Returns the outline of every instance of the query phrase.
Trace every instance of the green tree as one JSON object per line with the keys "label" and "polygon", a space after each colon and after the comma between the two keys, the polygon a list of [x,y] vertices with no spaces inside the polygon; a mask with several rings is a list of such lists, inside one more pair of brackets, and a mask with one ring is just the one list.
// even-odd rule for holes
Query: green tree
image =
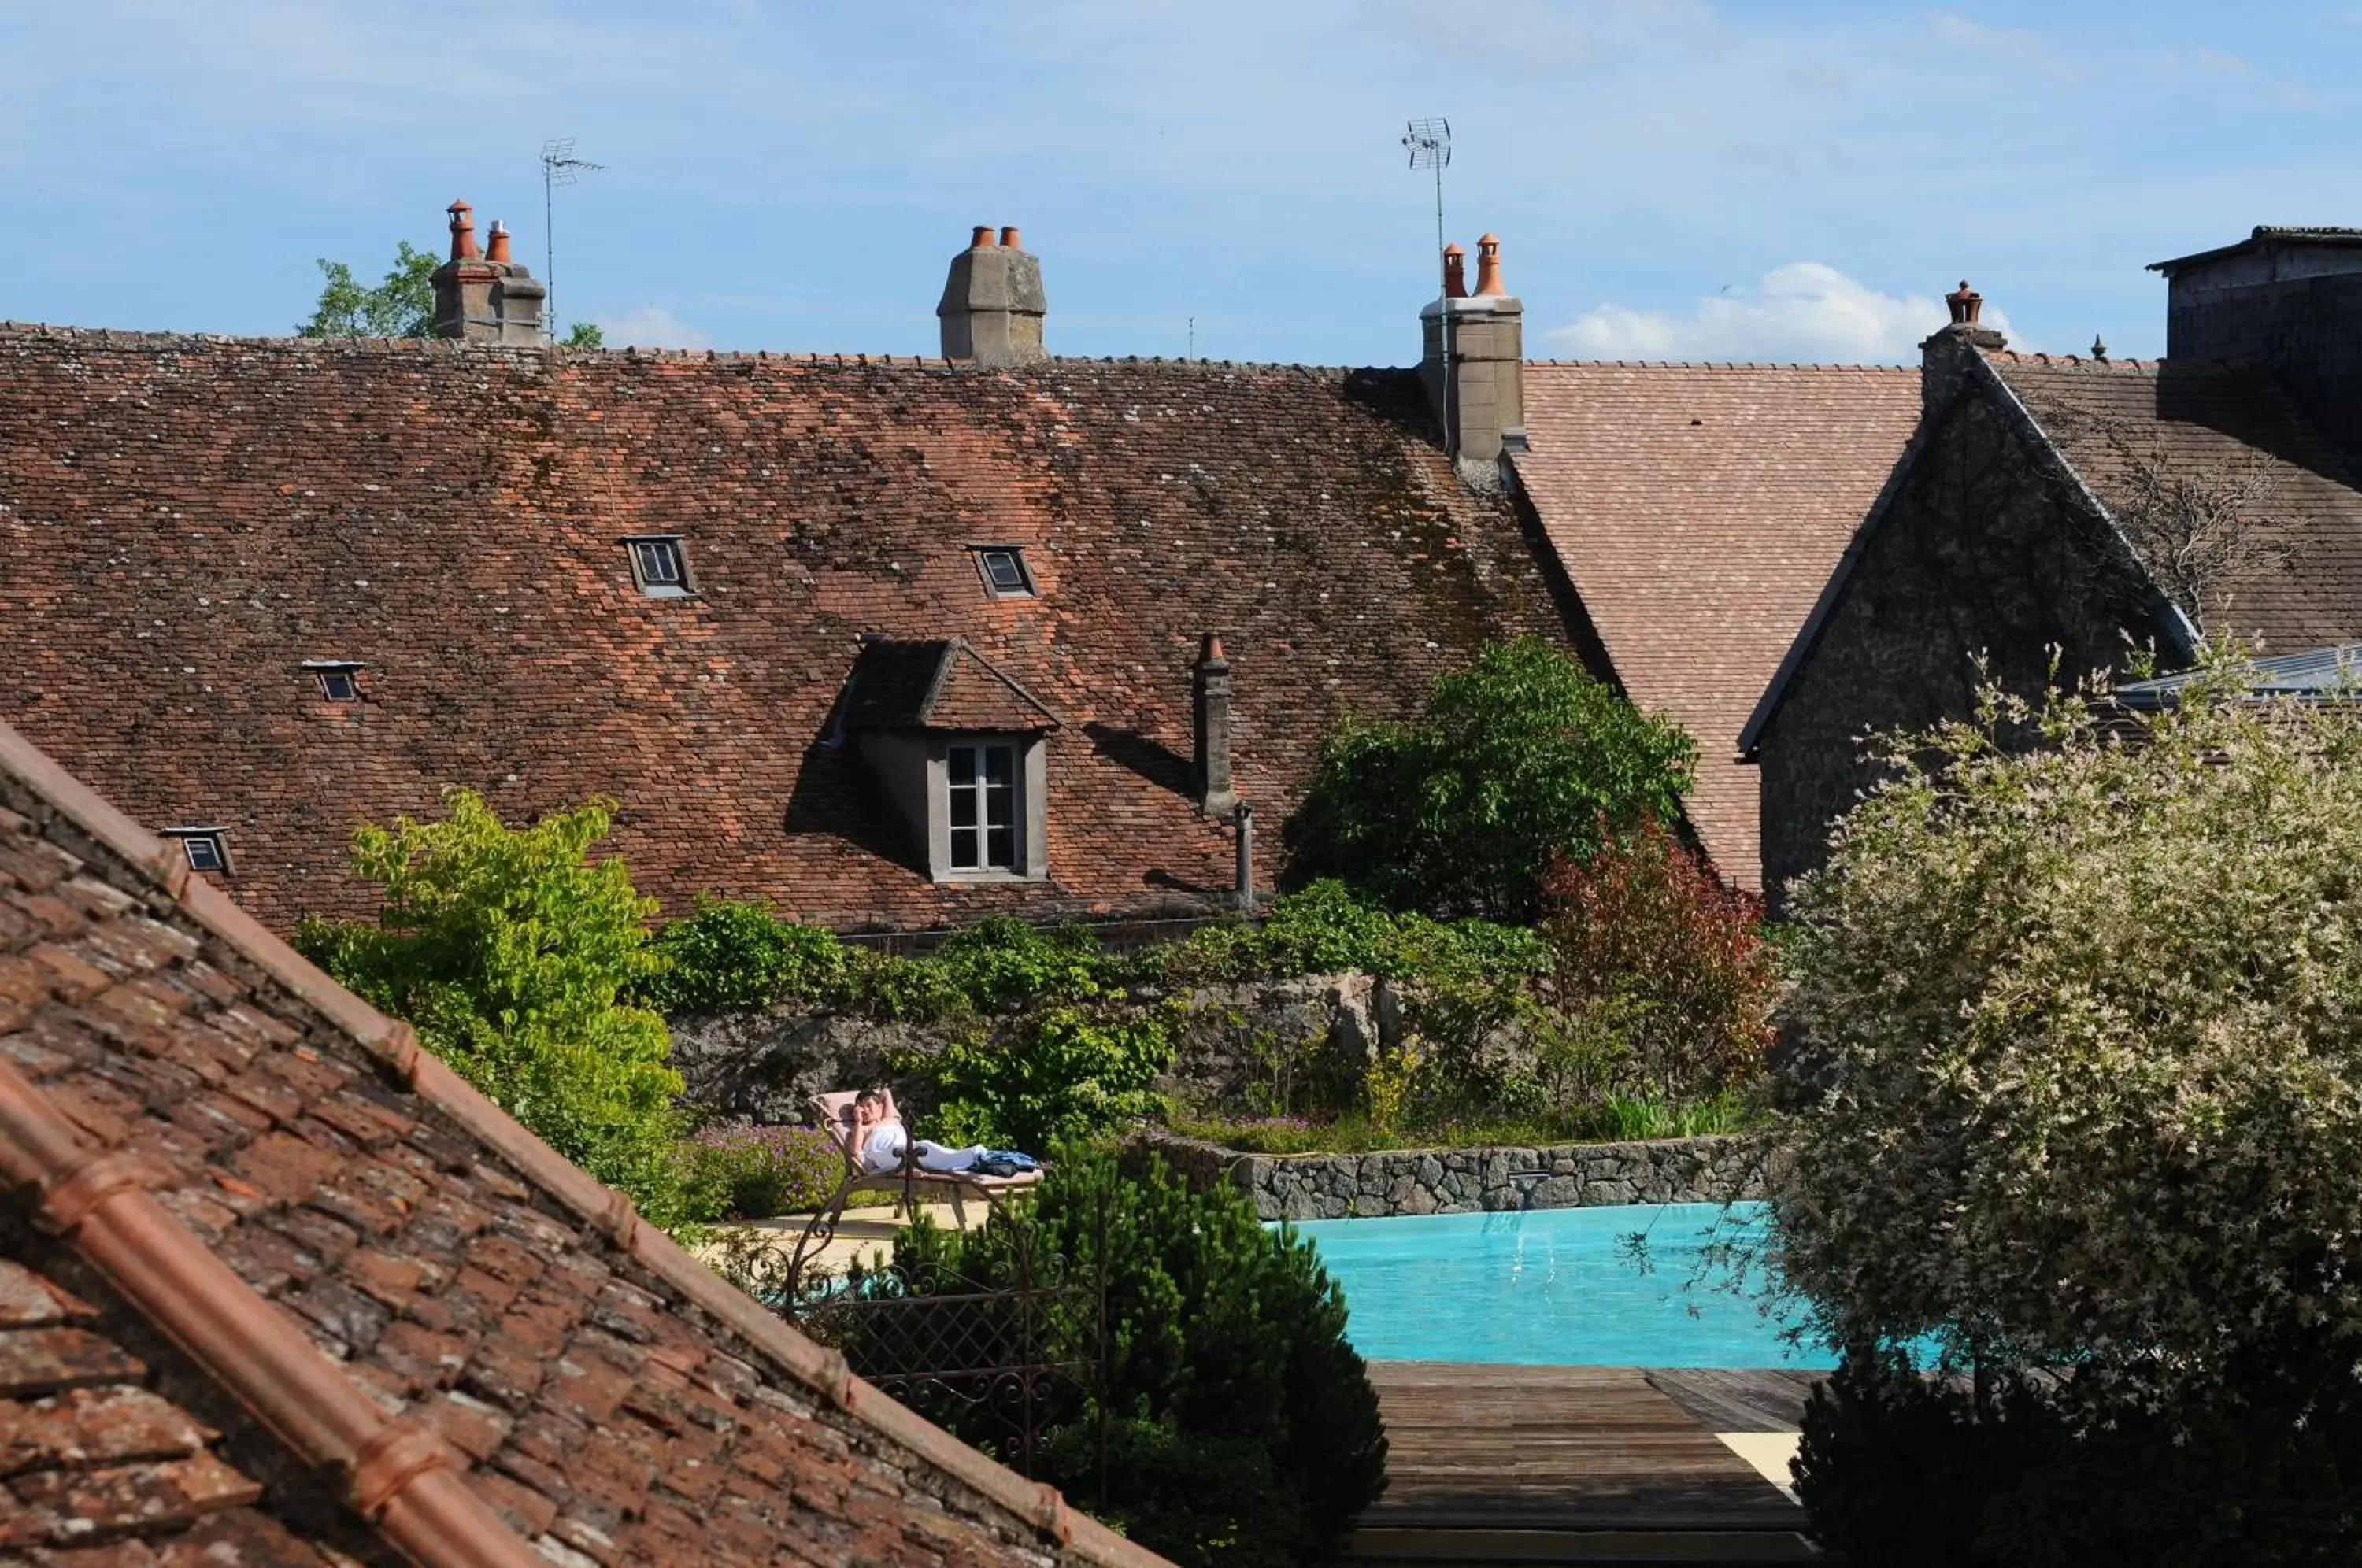
{"label": "green tree", "polygon": [[1538,906],[1540,878],[1555,853],[1581,861],[1597,846],[1602,832],[1617,833],[1649,816],[1673,821],[1693,775],[1696,747],[1673,722],[1641,712],[1560,649],[1533,637],[1485,648],[1469,671],[1439,679],[1419,719],[1405,725],[1349,722],[1326,737],[1313,783],[1283,833],[1296,876],[1340,878],[1393,907],[1530,919]]}
{"label": "green tree", "polygon": [[1824,1093],[1781,1125],[1772,1194],[1778,1260],[1839,1343],[1865,1346],[1926,1336],[1973,1365],[2075,1367],[2074,1397],[2157,1403],[2191,1387],[2234,1387],[2243,1361],[2353,1368],[2362,1350],[2362,718],[2354,704],[2250,701],[2237,657],[2218,652],[2176,708],[2153,715],[2113,713],[2089,690],[2030,703],[1989,690],[1973,718],[1884,744],[1885,779],[1839,825],[1827,866],[1794,889],[1793,1010]]}
{"label": "green tree", "polygon": [[357,873],[383,890],[378,922],[305,922],[297,940],[306,954],[373,1004],[413,1023],[423,1043],[546,1142],[602,1181],[626,1191],[651,1221],[668,1226],[706,1218],[683,1183],[675,1147],[682,1127],[675,1104],[682,1081],[668,1064],[669,1040],[661,1016],[625,1002],[664,967],[644,925],[657,905],[636,894],[622,860],[588,861],[588,852],[609,831],[609,804],[599,801],[511,829],[471,790],[448,792],[446,820],[361,826],[354,835]]}
{"label": "green tree", "polygon": [[574,349],[599,349],[604,347],[603,332],[595,323],[577,321],[569,329],[561,346]]}
{"label": "green tree", "polygon": [[358,282],[348,264],[322,259],[316,263],[326,281],[311,319],[296,327],[298,336],[317,338],[352,337],[425,337],[431,333],[434,307],[431,276],[440,264],[432,251],[420,251],[405,241],[398,243],[395,264],[380,285],[368,288]]}
{"label": "green tree", "polygon": [[[1158,1157],[1065,1150],[1017,1223],[1028,1226],[1035,1258],[1056,1259],[1078,1279],[1105,1275],[1109,1493],[1098,1511],[1144,1545],[1186,1566],[1263,1568],[1329,1560],[1353,1518],[1383,1490],[1385,1441],[1364,1364],[1346,1337],[1347,1306],[1308,1241],[1257,1222],[1242,1193],[1226,1185],[1195,1192]],[[1020,1276],[1013,1227],[1000,1220],[966,1233],[916,1227],[897,1241],[896,1263],[922,1276],[932,1267],[980,1286],[1013,1285]],[[1049,1479],[1079,1498],[1095,1496],[1098,1482],[1097,1415],[1081,1388],[1067,1388],[1047,1412]],[[1056,1360],[1084,1359],[1098,1350],[1097,1312],[1054,1314],[1047,1352]],[[995,1413],[947,1399],[929,1415],[978,1437],[991,1431]]]}

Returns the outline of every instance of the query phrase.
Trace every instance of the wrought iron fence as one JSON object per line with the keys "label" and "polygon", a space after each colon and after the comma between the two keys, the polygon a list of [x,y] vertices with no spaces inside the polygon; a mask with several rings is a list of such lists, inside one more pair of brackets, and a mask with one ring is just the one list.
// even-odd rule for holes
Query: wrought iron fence
{"label": "wrought iron fence", "polygon": [[1004,1198],[977,1231],[914,1231],[849,1264],[833,1264],[800,1246],[782,1269],[751,1268],[740,1281],[806,1335],[844,1353],[852,1370],[885,1393],[1032,1479],[1057,1478],[1071,1489],[1083,1481],[1104,1500],[1108,1356],[1105,1194],[1084,1225],[1052,1228],[1042,1223],[1032,1197]]}

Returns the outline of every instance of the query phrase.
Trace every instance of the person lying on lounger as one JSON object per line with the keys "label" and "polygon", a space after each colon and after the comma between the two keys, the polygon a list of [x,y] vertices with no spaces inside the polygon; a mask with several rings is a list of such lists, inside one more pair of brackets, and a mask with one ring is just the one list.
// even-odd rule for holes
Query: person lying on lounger
{"label": "person lying on lounger", "polygon": [[966,1171],[991,1153],[982,1144],[955,1150],[922,1138],[913,1144],[894,1109],[889,1095],[875,1089],[863,1091],[854,1101],[854,1146],[859,1150],[863,1170],[877,1175],[900,1169],[908,1148],[914,1153],[917,1165],[923,1170],[946,1173]]}

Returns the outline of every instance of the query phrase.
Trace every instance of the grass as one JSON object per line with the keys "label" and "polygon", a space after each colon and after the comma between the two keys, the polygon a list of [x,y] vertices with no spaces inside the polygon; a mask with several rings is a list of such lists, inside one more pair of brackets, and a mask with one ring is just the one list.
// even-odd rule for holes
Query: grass
{"label": "grass", "polygon": [[1600,1143],[1726,1133],[1744,1130],[1760,1121],[1760,1112],[1743,1098],[1727,1093],[1711,1099],[1678,1104],[1652,1100],[1618,1099],[1573,1110],[1516,1118],[1418,1121],[1388,1131],[1376,1128],[1358,1110],[1326,1118],[1255,1118],[1189,1113],[1176,1107],[1167,1110],[1166,1122],[1172,1132],[1244,1152],[1271,1154],[1356,1154],[1398,1150]]}

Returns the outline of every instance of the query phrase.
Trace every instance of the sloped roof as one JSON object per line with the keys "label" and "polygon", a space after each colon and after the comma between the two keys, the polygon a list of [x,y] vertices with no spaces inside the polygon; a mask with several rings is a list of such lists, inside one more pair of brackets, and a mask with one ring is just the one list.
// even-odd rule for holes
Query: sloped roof
{"label": "sloped roof", "polygon": [[[2332,698],[2351,701],[2362,693],[2362,645],[2348,644],[2247,661],[2244,667],[2246,694],[2257,699],[2294,698],[2310,701]],[[2114,684],[2110,694],[2115,701],[2134,709],[2154,710],[2171,704],[2203,674],[2200,669],[2188,669],[2153,678]]]}
{"label": "sloped roof", "polygon": [[346,1563],[400,1556],[423,1564],[844,1562],[888,1564],[1161,1563],[891,1401],[700,1264],[419,1049],[413,1036],[333,985],[148,835],[0,724],[0,1554],[53,1547],[128,1550],[138,1563]]}
{"label": "sloped roof", "polygon": [[[1511,505],[1457,483],[1412,372],[1066,359],[1000,373],[927,362],[509,350],[456,344],[237,340],[0,327],[0,712],[149,824],[225,823],[241,900],[269,922],[375,911],[348,870],[354,823],[435,813],[445,785],[473,785],[510,821],[602,792],[619,801],[613,847],[672,910],[709,889],[836,924],[931,925],[1021,903],[1044,914],[1142,911],[1231,886],[1231,836],[1190,801],[1190,663],[1205,632],[1220,633],[1234,665],[1234,777],[1268,821],[1285,815],[1309,774],[1324,728],[1345,709],[1399,717],[1492,637],[1565,634]],[[849,754],[820,745],[862,634],[965,641],[1066,722],[1048,741],[1048,886],[934,887]],[[642,533],[683,535],[696,593],[660,601],[635,591],[622,538]],[[968,551],[978,543],[1022,547],[1039,596],[991,598]],[[304,659],[365,660],[360,704],[323,702]]]}
{"label": "sloped roof", "polygon": [[1543,362],[1526,367],[1525,404],[1529,450],[1514,458],[1518,477],[1628,696],[1679,721],[1699,744],[1699,776],[1688,813],[1723,876],[1749,889],[1760,888],[1758,778],[1737,759],[1739,734],[1853,532],[1875,500],[1916,425],[1921,384],[1916,368]]}
{"label": "sloped roof", "polygon": [[2257,492],[2247,507],[2258,538],[2268,546],[2225,573],[2221,588],[2229,600],[2202,607],[2198,618],[2208,635],[2235,635],[2268,653],[2308,649],[2362,637],[2362,502],[2346,465],[2261,365],[2086,359],[2002,352],[1985,359],[2098,501],[2121,520],[2133,504],[2140,472],[2215,485],[2239,476],[2251,476]]}
{"label": "sloped roof", "polygon": [[865,641],[842,696],[846,728],[934,728],[963,731],[1037,731],[1059,727],[1054,712],[960,639],[911,642],[873,637]]}

